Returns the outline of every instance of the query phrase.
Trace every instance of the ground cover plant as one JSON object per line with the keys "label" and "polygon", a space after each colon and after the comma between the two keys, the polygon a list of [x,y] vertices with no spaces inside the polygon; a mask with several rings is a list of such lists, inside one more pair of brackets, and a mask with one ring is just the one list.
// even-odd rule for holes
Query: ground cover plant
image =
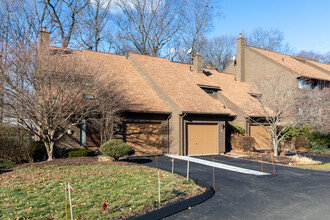
{"label": "ground cover plant", "polygon": [[0,158],[0,168],[11,166],[15,164],[15,163],[9,160],[3,159]]}
{"label": "ground cover plant", "polygon": [[323,171],[330,171],[330,163],[324,163],[326,164],[310,165],[300,165],[296,166],[298,167],[306,169],[318,170]]}
{"label": "ground cover plant", "polygon": [[[65,176],[75,190],[72,194],[72,198],[74,217],[80,219],[100,219],[123,218],[142,213],[158,206],[158,173],[156,169],[137,165],[111,166],[90,165],[92,166],[73,166],[51,167],[44,167],[21,169],[1,174],[0,189],[0,217],[4,219],[65,219]],[[183,177],[160,170],[161,174],[161,205],[184,197],[188,197],[199,194],[203,189],[193,183],[186,184]],[[105,201],[108,206],[104,211],[101,207]]]}

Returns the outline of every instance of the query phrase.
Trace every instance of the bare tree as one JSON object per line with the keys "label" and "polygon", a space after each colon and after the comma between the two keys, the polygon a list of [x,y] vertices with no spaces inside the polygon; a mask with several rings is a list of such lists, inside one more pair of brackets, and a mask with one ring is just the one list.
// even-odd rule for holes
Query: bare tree
{"label": "bare tree", "polygon": [[75,33],[79,19],[83,9],[88,5],[89,0],[44,0],[44,2],[47,6],[47,10],[52,22],[55,26],[55,30],[60,36],[61,41],[61,45],[63,48],[67,48],[71,41],[72,37]]}
{"label": "bare tree", "polygon": [[330,64],[330,52],[324,54],[318,53],[312,50],[310,51],[308,51],[303,50],[294,55],[305,59],[312,60],[318,62],[327,63],[325,64]]}
{"label": "bare tree", "polygon": [[[307,118],[308,114],[306,110],[309,105],[310,99],[306,99],[306,94],[297,92],[297,90],[289,83],[283,83],[283,78],[284,78],[282,74],[274,74],[274,76],[267,78],[261,82],[256,82],[258,92],[261,94],[256,94],[255,97],[259,102],[261,107],[262,107],[265,118],[264,121],[256,121],[254,118],[250,118],[250,122],[257,123],[265,128],[270,134],[272,142],[274,152],[274,156],[278,156],[280,144],[284,137],[287,132],[293,127],[308,122]],[[270,126],[265,126],[264,122],[265,122]]]}
{"label": "bare tree", "polygon": [[178,39],[181,41],[181,48],[182,48],[179,52],[177,59],[181,62],[188,63],[192,61],[192,58],[197,51],[203,54],[204,50],[205,34],[211,30],[212,24],[214,17],[219,16],[219,11],[216,2],[212,0],[193,0],[185,2],[184,11],[181,16],[182,22],[180,31],[180,35]]}
{"label": "bare tree", "polygon": [[173,1],[151,0],[134,0],[130,1],[122,0],[118,0],[117,7],[121,10],[114,19],[114,21],[119,30],[120,37],[124,39],[130,46],[127,47],[135,48],[136,52],[143,54],[155,56],[159,55],[162,48],[170,41],[177,32],[181,23],[179,17],[181,11],[182,1]]}
{"label": "bare tree", "polygon": [[258,27],[249,34],[247,35],[246,39],[247,45],[276,52],[284,53],[288,54],[292,52],[290,47],[288,43],[285,43],[284,38],[284,34],[278,29],[272,29],[266,30],[260,27]]}
{"label": "bare tree", "polygon": [[306,94],[300,98],[302,102],[306,104],[302,106],[298,106],[300,107],[300,111],[304,111],[307,117],[306,118],[307,122],[312,126],[312,130],[316,132],[319,132],[325,134],[329,134],[330,132],[330,123],[329,125],[330,119],[330,83],[328,82],[324,82],[325,85],[326,83],[328,87],[329,88],[325,87],[321,90],[317,89],[317,94],[315,94],[311,95],[311,91],[307,91],[307,94]]}
{"label": "bare tree", "polygon": [[226,67],[232,58],[234,54],[236,45],[235,38],[232,36],[222,35],[224,36],[215,37],[210,39],[206,39],[205,44],[203,56],[205,57],[204,62],[205,66],[210,63],[216,66],[217,70],[219,71],[223,71]]}
{"label": "bare tree", "polygon": [[81,16],[81,22],[78,34],[79,36],[77,40],[79,44],[83,46],[96,51],[100,50],[99,46],[107,35],[111,34],[106,32],[106,27],[108,27],[109,17],[110,10],[112,1],[110,0],[106,1],[102,0],[94,0],[89,2],[89,4],[85,7]]}

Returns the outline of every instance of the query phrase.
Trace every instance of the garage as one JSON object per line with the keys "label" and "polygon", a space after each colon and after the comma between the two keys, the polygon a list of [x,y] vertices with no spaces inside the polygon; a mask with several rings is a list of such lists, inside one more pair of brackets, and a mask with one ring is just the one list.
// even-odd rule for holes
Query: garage
{"label": "garage", "polygon": [[218,133],[217,124],[187,124],[187,154],[190,155],[214,154],[218,153],[217,147],[218,143]]}
{"label": "garage", "polygon": [[129,145],[135,150],[135,155],[141,155],[161,153],[161,123],[125,123],[124,127],[125,133],[124,137],[124,141]]}
{"label": "garage", "polygon": [[269,131],[268,132],[269,126],[251,125],[250,126],[250,136],[255,138],[256,143],[255,148],[258,149],[269,149],[271,146],[271,137]]}

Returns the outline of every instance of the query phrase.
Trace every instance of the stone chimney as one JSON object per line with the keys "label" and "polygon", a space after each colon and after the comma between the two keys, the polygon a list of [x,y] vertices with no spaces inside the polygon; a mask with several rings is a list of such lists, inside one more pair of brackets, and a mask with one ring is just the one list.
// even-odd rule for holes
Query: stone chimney
{"label": "stone chimney", "polygon": [[197,52],[194,56],[193,59],[193,65],[194,71],[196,71],[198,73],[203,73],[203,56]]}
{"label": "stone chimney", "polygon": [[48,51],[49,47],[50,36],[50,32],[46,31],[46,27],[43,27],[43,31],[42,29],[39,33],[39,39],[38,50],[40,53],[44,53],[44,52]]}
{"label": "stone chimney", "polygon": [[240,33],[240,37],[236,40],[236,47],[237,45],[236,52],[236,69],[235,67],[236,72],[236,76],[239,81],[244,82],[245,82],[245,38],[242,37],[242,33]]}

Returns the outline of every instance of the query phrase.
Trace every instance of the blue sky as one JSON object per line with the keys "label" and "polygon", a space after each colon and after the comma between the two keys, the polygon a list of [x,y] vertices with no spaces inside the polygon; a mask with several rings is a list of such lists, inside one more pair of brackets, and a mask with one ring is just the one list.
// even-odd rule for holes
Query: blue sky
{"label": "blue sky", "polygon": [[296,52],[303,50],[313,50],[320,53],[330,52],[330,0],[218,0],[221,8],[222,17],[217,17],[214,21],[214,30],[210,34],[214,36],[226,34],[237,36],[240,32],[249,33],[257,27],[261,27],[264,29],[277,28],[283,32],[285,39]]}

